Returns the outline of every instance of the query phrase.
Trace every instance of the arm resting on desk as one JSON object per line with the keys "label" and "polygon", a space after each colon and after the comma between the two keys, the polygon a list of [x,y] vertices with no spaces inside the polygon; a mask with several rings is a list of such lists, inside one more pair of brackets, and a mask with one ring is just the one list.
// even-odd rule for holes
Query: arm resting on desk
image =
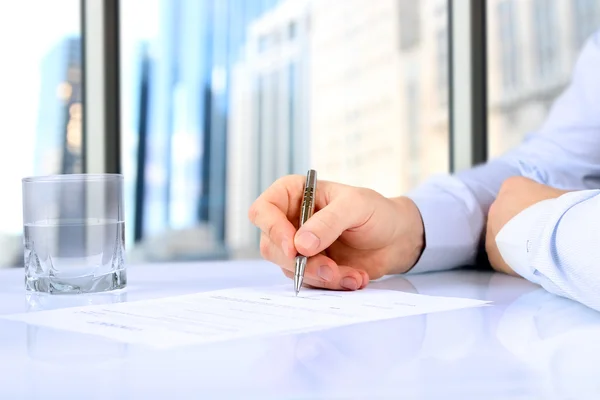
{"label": "arm resting on desk", "polygon": [[454,175],[435,178],[424,184],[408,195],[417,205],[421,213],[425,229],[425,246],[421,257],[411,271],[418,272],[449,269],[474,263],[479,250],[489,208],[495,199],[503,182],[511,176],[523,176],[556,188],[572,190],[600,188],[600,76],[597,71],[600,64],[600,30],[586,44],[576,65],[570,85],[555,103],[540,130],[526,138],[522,144],[498,159]]}
{"label": "arm resting on desk", "polygon": [[585,190],[563,194],[555,199],[541,201],[519,213],[504,226],[495,238],[499,252],[510,268],[527,279],[542,286],[551,293],[577,301],[600,311],[600,190]]}

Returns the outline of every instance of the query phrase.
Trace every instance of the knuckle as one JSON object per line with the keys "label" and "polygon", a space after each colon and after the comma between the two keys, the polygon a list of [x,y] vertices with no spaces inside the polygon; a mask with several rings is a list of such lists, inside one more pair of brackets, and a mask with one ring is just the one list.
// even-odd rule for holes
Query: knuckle
{"label": "knuckle", "polygon": [[273,184],[277,186],[278,185],[284,185],[290,181],[290,178],[293,176],[287,175],[283,175],[285,176],[281,176],[276,179]]}
{"label": "knuckle", "polygon": [[377,195],[378,195],[378,192],[370,188],[362,188],[358,191],[358,195],[361,196],[362,199],[368,200],[372,198]]}
{"label": "knuckle", "polygon": [[274,236],[276,233],[274,229],[275,228],[275,224],[274,223],[270,223],[266,228],[266,234],[269,239],[273,240],[275,239]]}
{"label": "knuckle", "polygon": [[358,198],[360,202],[360,208],[364,211],[368,210],[372,210],[375,203],[376,205],[378,200],[384,197],[378,192],[372,189],[365,189],[359,191],[359,196]]}
{"label": "knuckle", "polygon": [[258,206],[256,202],[252,204],[248,211],[248,217],[250,221],[254,224],[255,224],[258,216]]}
{"label": "knuckle", "polygon": [[249,211],[248,216],[251,222],[261,230],[268,238],[273,239],[273,235],[276,233],[274,229],[276,225],[276,221],[272,221],[271,219],[267,218],[267,213],[261,216],[261,206],[256,204],[251,206]]}
{"label": "knuckle", "polygon": [[321,227],[328,231],[336,230],[336,226],[341,217],[337,211],[333,209],[330,209],[326,212],[322,213],[316,221]]}
{"label": "knuckle", "polygon": [[261,256],[267,259],[270,257],[270,245],[269,241],[263,238],[264,239],[261,239],[259,247]]}
{"label": "knuckle", "polygon": [[373,212],[374,205],[378,197],[382,197],[379,193],[372,189],[368,188],[363,188],[349,196],[349,201],[352,204],[357,204],[359,207],[348,207],[348,211],[352,210],[352,212],[357,214],[356,217],[362,219],[362,217]]}
{"label": "knuckle", "polygon": [[372,201],[373,197],[376,192],[369,188],[361,188],[357,190],[353,190],[345,195],[353,202],[357,202],[360,204],[366,204]]}
{"label": "knuckle", "polygon": [[284,187],[295,186],[299,183],[303,183],[303,176],[299,175],[287,175],[277,178],[273,184],[274,187]]}

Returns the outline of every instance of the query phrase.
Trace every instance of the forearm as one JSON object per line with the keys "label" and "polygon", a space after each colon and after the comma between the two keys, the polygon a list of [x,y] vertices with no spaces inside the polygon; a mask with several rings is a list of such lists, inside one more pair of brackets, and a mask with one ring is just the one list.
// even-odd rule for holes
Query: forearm
{"label": "forearm", "polygon": [[600,247],[598,243],[600,236],[600,225],[597,220],[600,215],[600,190],[587,190],[565,194],[555,199],[543,201],[528,208],[510,220],[497,236],[496,240],[500,253],[509,266],[523,277],[542,286],[551,293],[578,301],[590,307],[600,310],[600,296],[597,292],[600,282],[597,264],[600,257]]}
{"label": "forearm", "polygon": [[[422,215],[424,229],[424,250],[419,260],[410,272],[423,272],[435,270],[444,270],[474,264],[480,251],[483,250],[482,241],[489,209],[496,198],[504,181],[511,177],[522,176],[553,187],[568,190],[581,190],[600,186],[600,160],[593,155],[576,157],[565,148],[559,148],[552,139],[552,135],[544,136],[539,135],[502,157],[471,169],[449,176],[435,177],[407,195],[415,202]],[[572,141],[585,143],[591,136],[599,141],[595,146],[600,147],[600,133],[588,133],[574,132]]]}
{"label": "forearm", "polygon": [[473,263],[478,253],[489,207],[493,203],[504,180],[512,176],[523,176],[543,184],[564,190],[590,189],[600,187],[600,114],[597,109],[600,102],[600,80],[596,69],[600,63],[600,33],[597,33],[586,45],[577,63],[571,84],[554,104],[548,117],[537,133],[528,136],[521,145],[501,157],[486,164],[458,173],[453,176],[434,179],[407,195],[415,201],[421,212],[425,229],[425,244],[423,253],[413,272],[447,269]]}
{"label": "forearm", "polygon": [[415,202],[422,218],[424,230],[424,241],[423,252],[411,272],[424,272],[436,270],[445,270],[474,263],[481,245],[481,238],[487,212],[497,193],[500,186],[505,179],[519,171],[503,161],[494,161],[457,175],[435,177],[406,195]]}
{"label": "forearm", "polygon": [[523,171],[519,160],[528,158],[529,148],[533,142],[520,147],[508,155],[450,176],[434,177],[408,194],[420,211],[424,228],[424,240],[423,253],[411,272],[423,272],[448,269],[475,264],[480,251],[483,251],[482,238],[489,209],[496,198],[503,183],[509,177],[522,175],[528,171]]}

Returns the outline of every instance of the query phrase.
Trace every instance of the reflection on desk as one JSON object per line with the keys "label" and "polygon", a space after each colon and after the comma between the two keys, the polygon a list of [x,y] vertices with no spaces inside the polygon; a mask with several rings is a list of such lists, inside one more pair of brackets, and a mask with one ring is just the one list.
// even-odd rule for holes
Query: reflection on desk
{"label": "reflection on desk", "polygon": [[540,375],[540,381],[547,383],[541,387],[544,398],[576,399],[587,398],[597,398],[600,394],[600,382],[598,378],[598,366],[600,362],[600,314],[595,311],[570,300],[554,296],[542,289],[538,289],[519,298],[507,307],[498,328],[497,335],[500,342],[512,353]]}
{"label": "reflection on desk", "polygon": [[[371,287],[433,295],[474,298],[494,302],[490,306],[402,318],[266,339],[251,339],[161,351],[112,342],[97,337],[25,326],[0,320],[0,398],[48,399],[48,393],[60,394],[60,399],[75,398],[207,398],[281,399],[290,398],[354,398],[358,399],[397,398],[421,399],[436,398],[456,399],[521,398],[598,398],[599,390],[594,371],[600,356],[599,334],[600,314],[571,301],[554,296],[524,280],[489,272],[453,271],[418,275],[388,277],[371,283]],[[148,265],[130,268],[131,286],[120,296],[98,297],[90,301],[112,303],[231,287],[289,283],[273,265],[261,262],[217,263]],[[72,303],[91,300],[77,297],[52,298],[28,297],[17,288],[21,280],[11,271],[1,271],[0,276],[0,311],[4,313],[79,305]]]}

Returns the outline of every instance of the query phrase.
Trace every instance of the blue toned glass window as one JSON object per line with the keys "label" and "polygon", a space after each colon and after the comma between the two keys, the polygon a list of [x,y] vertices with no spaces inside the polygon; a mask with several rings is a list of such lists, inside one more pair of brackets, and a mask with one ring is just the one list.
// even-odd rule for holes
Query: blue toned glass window
{"label": "blue toned glass window", "polygon": [[4,56],[0,68],[0,85],[3,99],[0,123],[0,179],[3,183],[2,206],[0,210],[0,267],[23,266],[21,178],[26,176],[82,172],[82,133],[82,90],[80,12],[80,0],[57,0],[53,1],[21,0],[0,2],[0,47]]}
{"label": "blue toned glass window", "polygon": [[[277,5],[277,1],[215,0],[122,0],[121,5],[121,26],[123,161],[127,187],[126,200],[130,223],[137,228],[129,231],[128,242],[132,243],[132,260],[139,256],[146,260],[216,258],[227,257],[227,212],[229,192],[237,193],[238,185],[229,185],[231,179],[253,181],[252,168],[244,170],[250,176],[238,178],[235,174],[239,171],[234,163],[248,161],[237,153],[238,142],[234,139],[238,121],[253,113],[237,106],[251,104],[253,88],[248,86],[238,90],[241,80],[246,80],[243,63],[252,64],[247,55],[257,48],[258,38],[250,33],[252,24]],[[243,193],[244,206],[258,191],[254,189]],[[233,221],[242,221],[241,207],[236,207]],[[239,124],[241,130],[251,128],[251,124]],[[272,43],[263,36],[259,43]]]}
{"label": "blue toned glass window", "polygon": [[[123,168],[126,175],[128,219],[135,229],[128,232],[129,260],[136,261],[184,260],[258,256],[259,233],[247,218],[248,208],[261,192],[284,174],[305,174],[308,167],[317,169],[321,178],[374,188],[386,195],[399,195],[434,173],[448,172],[448,106],[435,101],[438,91],[447,91],[447,77],[437,68],[447,67],[447,41],[438,41],[437,32],[447,24],[447,0],[404,1],[336,0],[121,0]],[[415,128],[407,127],[404,118],[408,105],[406,85],[415,81],[414,92],[421,105],[413,106]],[[422,79],[414,80],[412,72],[422,70]]]}

